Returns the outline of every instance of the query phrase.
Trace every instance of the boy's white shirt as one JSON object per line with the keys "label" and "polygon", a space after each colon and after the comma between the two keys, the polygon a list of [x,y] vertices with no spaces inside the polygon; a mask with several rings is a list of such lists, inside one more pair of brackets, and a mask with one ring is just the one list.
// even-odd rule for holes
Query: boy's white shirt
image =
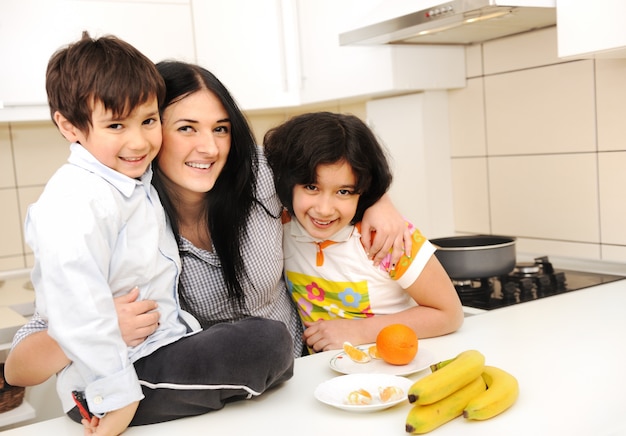
{"label": "boy's white shirt", "polygon": [[[35,263],[31,276],[36,292],[37,311],[49,322],[49,333],[73,362],[58,374],[57,387],[65,412],[74,406],[71,396],[71,390],[84,390],[91,410],[97,416],[144,398],[132,363],[157,349],[186,335],[188,330],[199,330],[199,324],[194,318],[180,310],[177,290],[180,262],[177,244],[169,226],[157,194],[151,184],[151,168],[138,180],[130,178],[103,165],[78,143],[72,143],[69,161],[52,176],[38,201],[29,207],[25,225],[26,240],[35,253]],[[128,292],[136,285],[140,291],[140,298],[157,300],[160,317],[159,329],[137,347],[127,347],[120,334],[113,298]]]}

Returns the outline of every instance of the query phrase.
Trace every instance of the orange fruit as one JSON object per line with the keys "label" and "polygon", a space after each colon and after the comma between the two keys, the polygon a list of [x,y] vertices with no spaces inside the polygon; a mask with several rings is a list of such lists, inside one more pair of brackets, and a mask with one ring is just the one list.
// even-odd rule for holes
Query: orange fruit
{"label": "orange fruit", "polygon": [[369,355],[364,351],[354,346],[349,342],[343,342],[343,348],[344,352],[354,361],[358,363],[366,363],[371,360]]}
{"label": "orange fruit", "polygon": [[406,365],[412,361],[416,355],[418,350],[418,338],[414,331],[408,326],[401,324],[393,324],[385,327],[378,333],[376,341],[376,346],[378,353],[383,360],[388,363],[394,365]]}

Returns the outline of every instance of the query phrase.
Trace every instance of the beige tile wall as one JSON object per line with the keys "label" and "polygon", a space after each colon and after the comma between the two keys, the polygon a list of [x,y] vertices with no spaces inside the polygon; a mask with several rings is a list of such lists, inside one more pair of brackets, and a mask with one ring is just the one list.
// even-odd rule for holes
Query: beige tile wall
{"label": "beige tile wall", "polygon": [[622,59],[601,59],[596,61],[596,84],[598,149],[604,151],[624,150],[626,139],[626,123],[624,117],[626,106],[626,87],[624,83],[626,79],[626,62]]}
{"label": "beige tile wall", "polygon": [[626,59],[562,61],[557,58],[556,30],[552,28],[485,43],[467,48],[468,87],[449,92],[451,142],[456,230],[460,233],[492,233],[518,236],[518,252],[616,262],[626,262],[626,157]]}
{"label": "beige tile wall", "polygon": [[29,248],[24,244],[22,226],[28,205],[37,199],[47,181],[56,169],[66,161],[69,152],[68,144],[51,122],[40,122],[36,123],[22,123],[0,124],[0,204],[3,212],[0,216],[0,270],[21,269],[31,265]]}
{"label": "beige tile wall", "polygon": [[595,150],[594,83],[593,60],[546,66],[493,75],[484,77],[486,133],[487,147],[489,155],[539,154],[590,151]]}

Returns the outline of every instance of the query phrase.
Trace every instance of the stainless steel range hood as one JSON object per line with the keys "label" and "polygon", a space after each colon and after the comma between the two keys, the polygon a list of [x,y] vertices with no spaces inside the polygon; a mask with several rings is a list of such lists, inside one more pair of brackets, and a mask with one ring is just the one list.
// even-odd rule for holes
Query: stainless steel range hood
{"label": "stainless steel range hood", "polygon": [[[453,0],[415,12],[411,12],[388,19],[359,27],[339,35],[340,45],[421,44],[471,44],[556,25],[556,15],[555,0]],[[384,2],[380,4],[384,8]]]}

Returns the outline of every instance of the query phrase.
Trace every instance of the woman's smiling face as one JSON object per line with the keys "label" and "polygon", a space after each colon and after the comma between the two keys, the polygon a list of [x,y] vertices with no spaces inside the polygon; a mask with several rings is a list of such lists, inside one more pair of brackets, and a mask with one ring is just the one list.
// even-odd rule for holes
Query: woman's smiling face
{"label": "woman's smiling face", "polygon": [[162,118],[163,143],[158,158],[158,165],[163,173],[175,186],[180,195],[201,197],[213,188],[226,163],[231,144],[231,125],[228,114],[219,99],[209,91],[204,89],[188,95],[173,103],[164,110]]}

